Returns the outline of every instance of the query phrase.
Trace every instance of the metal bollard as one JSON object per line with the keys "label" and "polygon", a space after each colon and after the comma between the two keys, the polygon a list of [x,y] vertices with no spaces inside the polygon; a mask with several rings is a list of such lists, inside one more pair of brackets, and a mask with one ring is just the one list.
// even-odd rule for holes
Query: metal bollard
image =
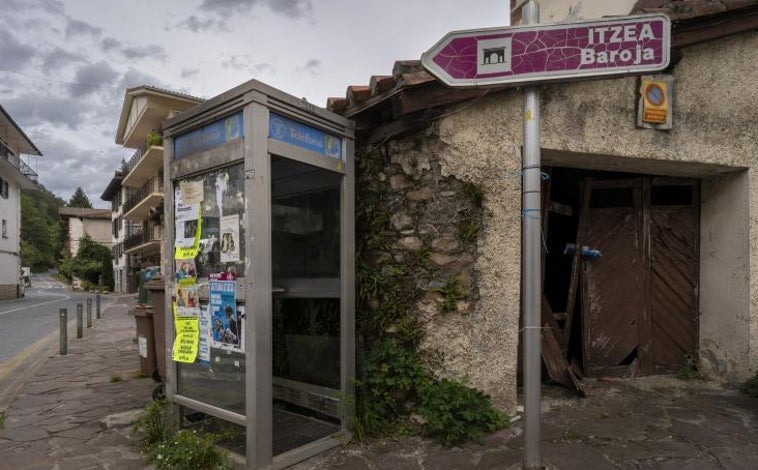
{"label": "metal bollard", "polygon": [[76,311],[77,319],[77,338],[82,338],[83,336],[83,304],[81,303],[77,303],[77,313]]}
{"label": "metal bollard", "polygon": [[60,344],[59,355],[67,355],[67,309],[62,307],[59,311],[60,319],[60,325],[59,329],[60,335]]}
{"label": "metal bollard", "polygon": [[93,299],[89,298],[86,300],[87,308],[87,328],[91,328],[92,326],[92,300]]}
{"label": "metal bollard", "polygon": [[102,295],[98,294],[96,296],[96,319],[101,319],[101,296]]}

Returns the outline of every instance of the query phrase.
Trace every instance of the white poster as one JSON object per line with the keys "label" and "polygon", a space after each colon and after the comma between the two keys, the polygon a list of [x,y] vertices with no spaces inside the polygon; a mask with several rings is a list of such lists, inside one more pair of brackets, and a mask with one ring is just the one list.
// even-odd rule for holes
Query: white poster
{"label": "white poster", "polygon": [[210,310],[208,305],[201,305],[201,314],[199,320],[199,328],[200,332],[199,341],[199,347],[197,357],[197,361],[209,365],[211,356],[210,354],[211,332],[211,327]]}
{"label": "white poster", "polygon": [[239,253],[239,214],[224,216],[220,218],[220,263],[239,262],[240,258]]}
{"label": "white poster", "polygon": [[201,203],[204,198],[204,183],[202,179],[197,181],[182,181],[179,183],[180,193],[180,197],[183,204],[192,205]]}
{"label": "white poster", "polygon": [[199,213],[199,204],[192,204],[188,205],[177,201],[175,213],[175,247],[192,247],[195,243],[197,233]]}

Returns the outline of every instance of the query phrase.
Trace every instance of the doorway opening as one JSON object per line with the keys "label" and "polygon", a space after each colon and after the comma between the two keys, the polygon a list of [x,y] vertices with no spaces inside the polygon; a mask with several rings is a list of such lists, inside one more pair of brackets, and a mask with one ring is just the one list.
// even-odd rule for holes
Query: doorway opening
{"label": "doorway opening", "polygon": [[700,180],[626,173],[591,171],[557,167],[548,168],[550,178],[544,181],[542,223],[546,250],[543,258],[544,288],[541,323],[551,332],[543,335],[543,356],[549,376],[559,382],[581,389],[576,377],[625,377],[674,372],[697,357],[699,326],[698,322],[700,202]]}

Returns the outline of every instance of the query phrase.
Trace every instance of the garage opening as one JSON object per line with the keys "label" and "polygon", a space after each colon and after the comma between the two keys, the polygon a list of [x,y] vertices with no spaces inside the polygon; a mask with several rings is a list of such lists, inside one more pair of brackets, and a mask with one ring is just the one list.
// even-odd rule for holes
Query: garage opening
{"label": "garage opening", "polygon": [[546,248],[543,262],[544,284],[542,322],[547,328],[543,337],[543,355],[550,378],[570,385],[578,376],[599,377],[628,377],[676,371],[698,357],[698,329],[700,183],[697,179],[679,178],[551,167],[543,188],[543,230]]}

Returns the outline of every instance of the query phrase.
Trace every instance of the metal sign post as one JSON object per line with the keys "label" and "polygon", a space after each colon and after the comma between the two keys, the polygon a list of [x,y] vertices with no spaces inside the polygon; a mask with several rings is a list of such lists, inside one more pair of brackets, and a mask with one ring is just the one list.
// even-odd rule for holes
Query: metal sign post
{"label": "metal sign post", "polygon": [[[522,199],[523,219],[522,225],[523,241],[522,251],[523,267],[523,312],[524,330],[523,334],[525,431],[524,436],[524,469],[541,469],[540,438],[541,379],[541,343],[540,326],[542,286],[541,277],[541,183],[540,179],[541,165],[540,142],[540,92],[538,86],[528,86],[524,91],[523,125]],[[531,0],[523,8],[523,21],[526,25],[539,23],[539,8],[537,3]]]}
{"label": "metal sign post", "polygon": [[523,319],[524,323],[523,345],[524,367],[525,443],[524,468],[531,470],[541,468],[540,444],[541,324],[542,277],[541,268],[541,218],[540,95],[537,83],[573,80],[588,77],[615,76],[662,70],[668,66],[670,54],[670,20],[666,15],[656,14],[631,16],[563,24],[539,24],[539,4],[532,0],[523,5],[523,26],[450,32],[421,57],[422,65],[441,82],[454,87],[474,87],[510,84],[527,85],[524,90],[523,127],[522,198]]}

